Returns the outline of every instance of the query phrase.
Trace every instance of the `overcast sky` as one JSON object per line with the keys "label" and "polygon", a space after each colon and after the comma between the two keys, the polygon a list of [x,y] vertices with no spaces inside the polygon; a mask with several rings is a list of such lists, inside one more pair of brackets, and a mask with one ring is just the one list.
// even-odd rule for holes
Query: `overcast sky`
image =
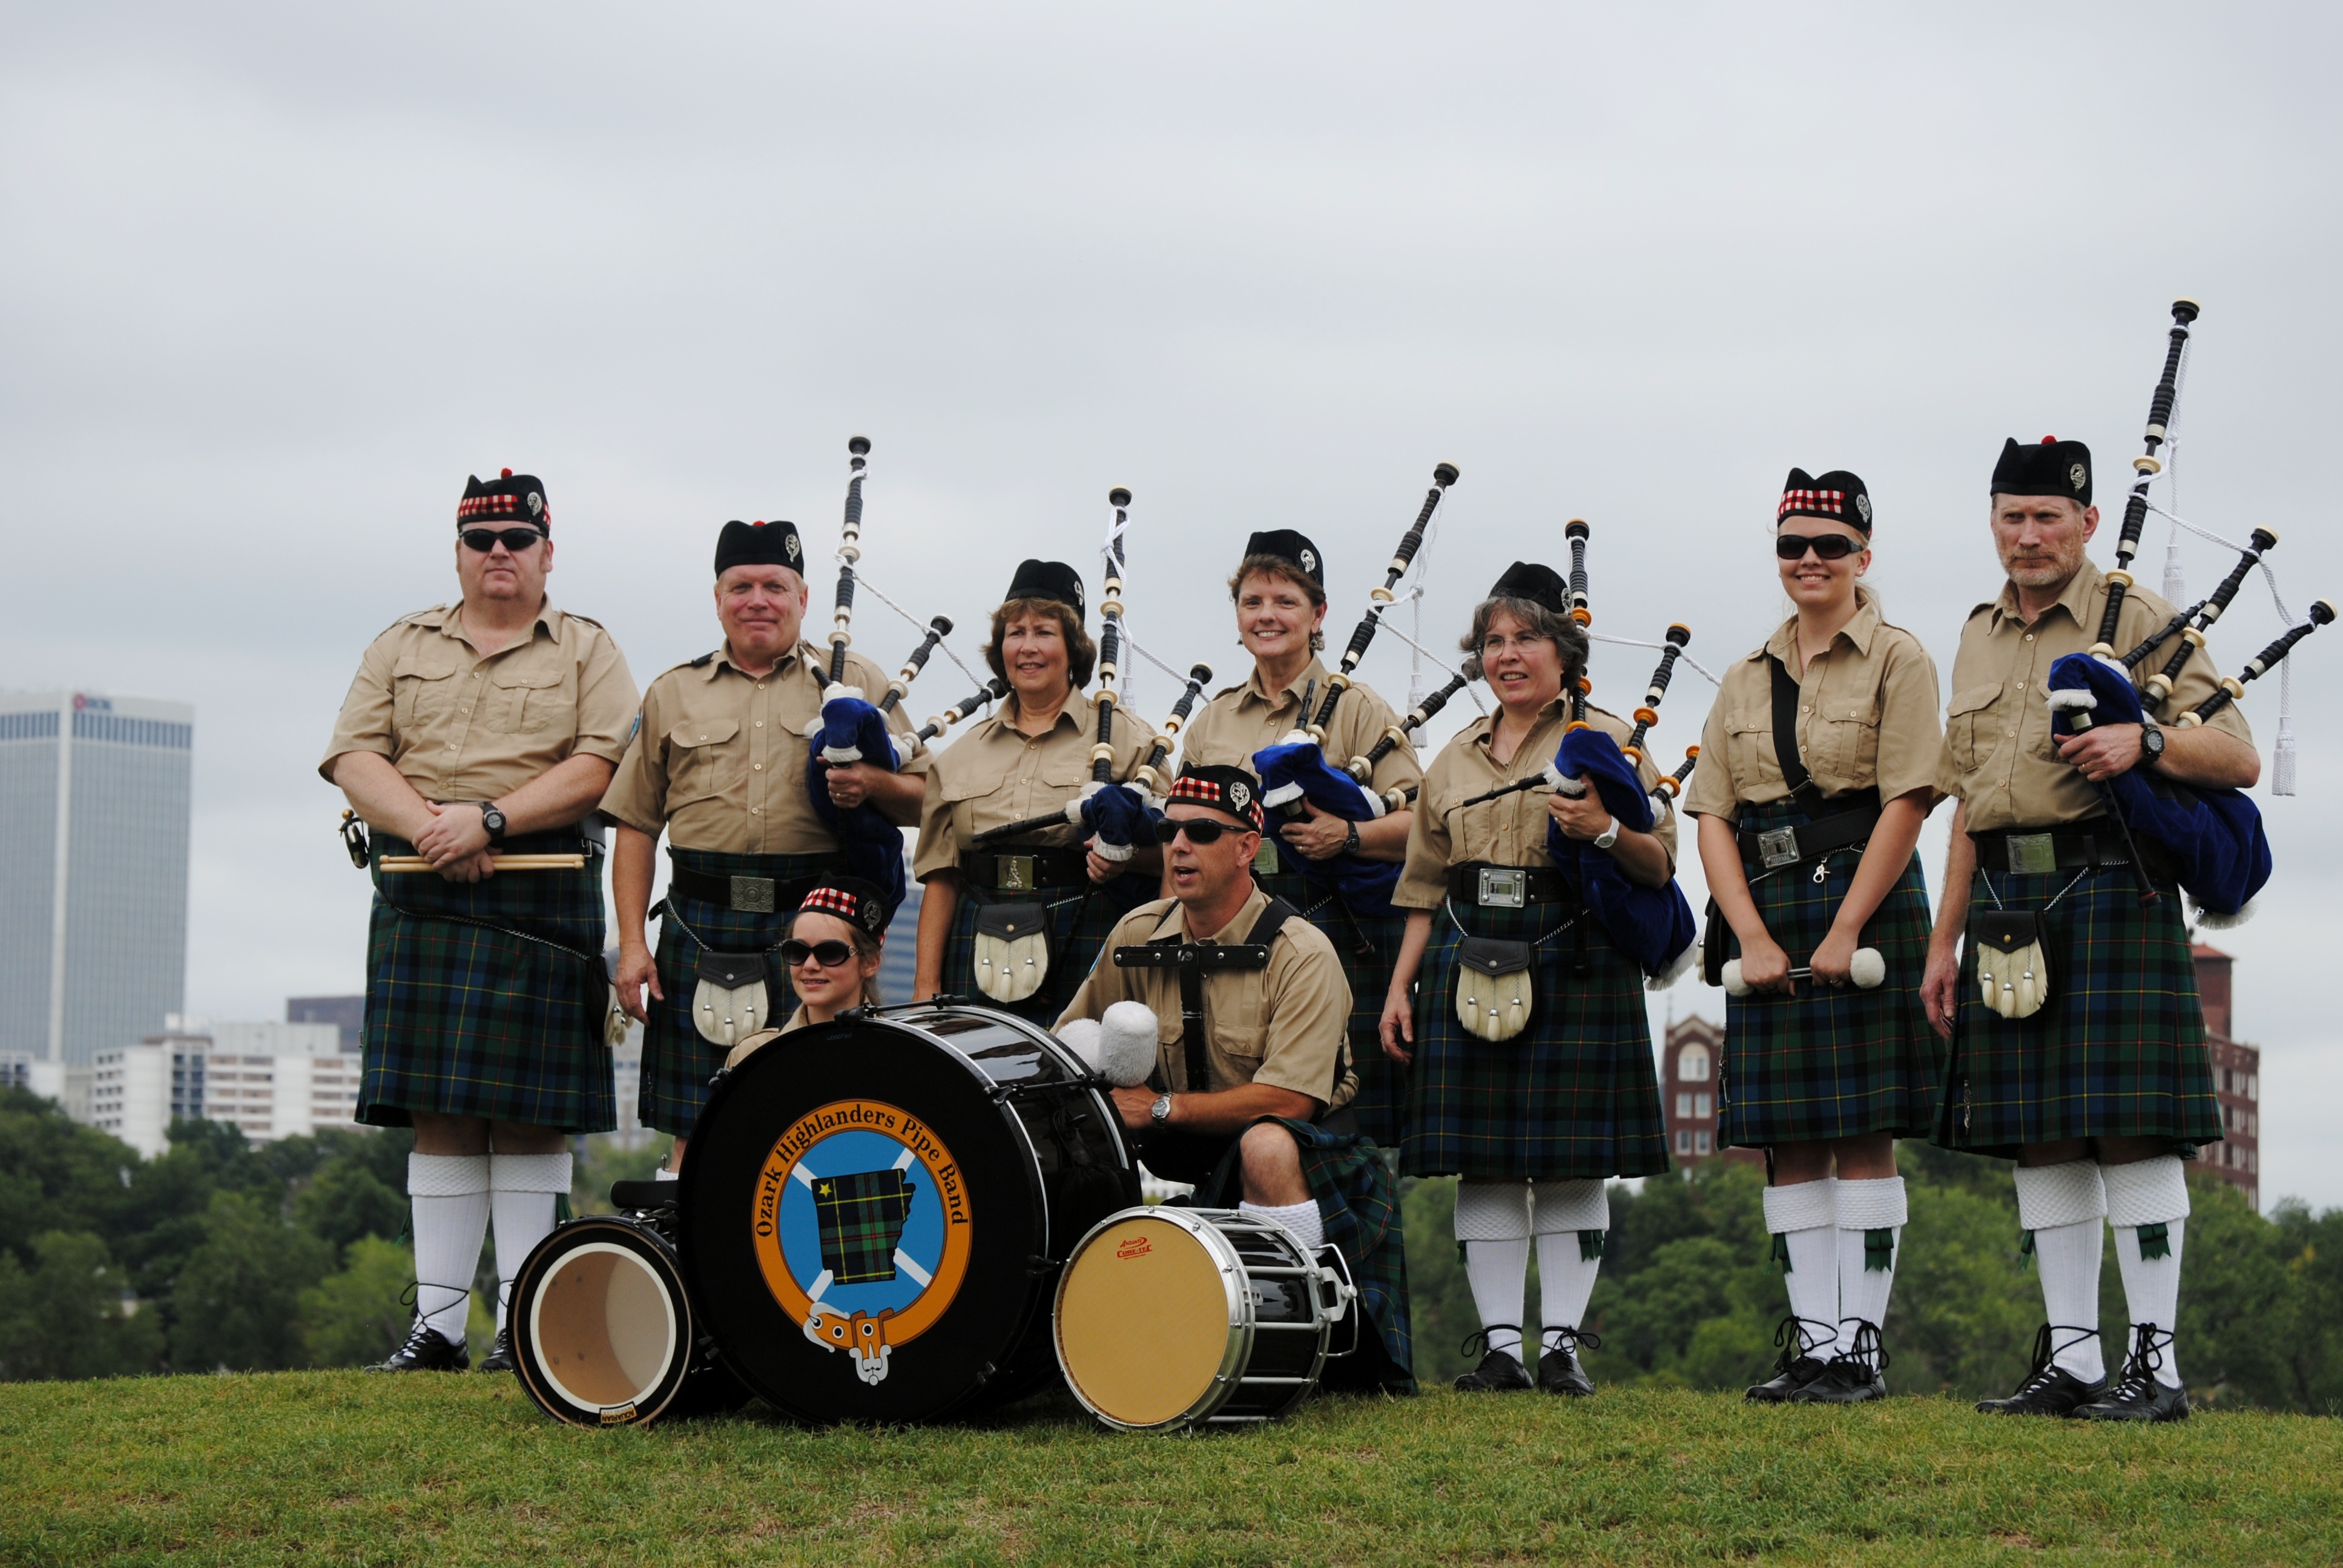
{"label": "overcast sky", "polygon": [[[914,612],[978,623],[1026,554],[1093,564],[1110,484],[1133,487],[1131,622],[1157,654],[1241,674],[1221,582],[1252,528],[1300,527],[1329,555],[1338,646],[1440,458],[1463,469],[1431,556],[1426,639],[1452,643],[1477,592],[1517,556],[1567,564],[1561,524],[1589,518],[1596,630],[1647,638],[1681,618],[1710,667],[1756,644],[1782,611],[1765,542],[1785,468],[1859,470],[1878,505],[1876,586],[1947,670],[1961,616],[1996,584],[1984,523],[1987,475],[2004,436],[2086,438],[2115,493],[2138,438],[2175,294],[2206,307],[2181,416],[2180,509],[2230,538],[2271,525],[2289,608],[2343,588],[2329,447],[2339,413],[2338,21],[2332,8],[1968,5],[1910,19],[1875,6],[924,5],[645,7],[565,5],[9,6],[0,17],[0,501],[9,524],[0,682],[183,699],[197,705],[189,1007],[219,1017],[279,1017],[286,995],[358,989],[367,892],[331,836],[341,801],[312,771],[359,650],[398,614],[452,597],[451,512],[467,472],[540,474],[558,516],[557,601],[606,621],[641,681],[715,643],[707,561],[725,518],[794,518],[823,562],[835,540],[848,435],[875,439],[864,557],[870,581]],[[2279,867],[2258,922],[2236,933],[2239,1031],[2263,1045],[2265,1191],[2343,1204],[2332,890],[2343,802],[2342,646],[2308,643],[2296,694],[2304,793],[2265,803]],[[2280,628],[2267,591],[2249,588],[2214,647],[2232,670]],[[1670,756],[1697,737],[1706,683],[1680,675],[1657,738]],[[1652,656],[1602,648],[1597,698],[1631,707]],[[891,668],[915,633],[866,599],[857,645]],[[924,717],[967,684],[939,659],[911,703]],[[1406,649],[1384,638],[1367,674],[1403,697]],[[2247,702],[2266,755],[2278,714],[2275,679]],[[2231,558],[2192,543],[2189,581],[2202,592]],[[1138,707],[1160,717],[1172,683],[1142,669]],[[1717,1015],[1723,995],[1686,986],[1672,1005]],[[2158,581],[2166,528],[2152,524],[2144,580]]]}

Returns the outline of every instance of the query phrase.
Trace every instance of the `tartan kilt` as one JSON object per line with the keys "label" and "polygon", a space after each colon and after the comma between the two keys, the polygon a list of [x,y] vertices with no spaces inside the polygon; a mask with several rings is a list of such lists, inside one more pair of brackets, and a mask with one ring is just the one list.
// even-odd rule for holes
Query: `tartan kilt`
{"label": "tartan kilt", "polygon": [[[383,857],[416,853],[409,841],[377,832],[372,838],[374,899],[369,921],[361,1082],[355,1119],[371,1126],[412,1126],[415,1112],[490,1119],[577,1132],[605,1131],[617,1126],[613,1071],[605,1030],[610,991],[602,950],[607,933],[598,855],[578,870],[511,871],[467,886],[427,873],[385,874]],[[507,853],[576,853],[582,840],[575,829],[510,837],[501,847]]]}
{"label": "tartan kilt", "polygon": [[[1983,1006],[1976,985],[1977,945],[1966,942],[1958,1010],[1933,1141],[1945,1147],[2009,1158],[2026,1144],[2103,1136],[2165,1139],[2184,1154],[2223,1136],[2193,962],[2177,887],[2159,881],[2160,901],[2143,909],[2129,866],[2087,872],[2053,905],[2076,871],[1990,878],[2006,907],[2042,911],[2052,996],[2044,1009],[2026,1020],[2006,1020]],[[1972,882],[1971,917],[1996,908],[1985,872]]]}
{"label": "tartan kilt", "polygon": [[1384,1056],[1380,1044],[1380,1021],[1394,960],[1404,934],[1407,912],[1399,910],[1388,914],[1347,913],[1329,883],[1285,870],[1255,877],[1269,896],[1284,898],[1331,940],[1352,993],[1349,1041],[1352,1062],[1359,1077],[1358,1093],[1349,1105],[1363,1131],[1384,1151],[1396,1151],[1402,1144],[1410,1069]]}
{"label": "tartan kilt", "polygon": [[[1418,982],[1414,1010],[1415,1047],[1401,1171],[1416,1176],[1455,1174],[1469,1179],[1603,1179],[1661,1173],[1669,1168],[1642,970],[1616,949],[1589,915],[1551,903],[1514,910],[1458,907],[1453,901],[1433,913],[1433,930]],[[1500,1044],[1484,1041],[1464,1030],[1453,1009],[1461,919],[1469,921],[1473,936],[1535,942],[1532,965],[1537,984],[1532,1020],[1520,1035]],[[1587,972],[1574,972],[1583,952]]]}
{"label": "tartan kilt", "polygon": [[[1719,1140],[1726,1146],[1762,1147],[1881,1132],[1923,1138],[1933,1129],[1943,1066],[1943,1046],[1927,1023],[1920,995],[1932,919],[1917,852],[1865,928],[1859,943],[1880,950],[1887,977],[1875,990],[1802,985],[1796,997],[1765,994],[1727,999]],[[1826,856],[1827,880],[1817,885],[1812,865],[1793,866],[1751,879],[1751,893],[1768,931],[1799,966],[1823,943],[1860,861],[1853,848]],[[1809,815],[1778,803],[1743,807],[1739,828],[1758,830],[1804,824]],[[1728,957],[1739,956],[1738,939],[1727,935]]]}
{"label": "tartan kilt", "polygon": [[[1125,913],[1158,894],[1145,876],[1128,874],[1094,889],[1090,883],[1006,894],[962,888],[947,939],[940,983],[944,994],[960,996],[980,1005],[1001,1009],[1051,1028],[1095,966],[1109,934]],[[1051,921],[1051,969],[1040,988],[1021,1002],[1004,1005],[983,995],[974,978],[975,921],[980,907],[992,902],[1040,902],[1049,910]]]}
{"label": "tartan kilt", "polygon": [[[778,888],[774,912],[742,911],[679,894],[670,887],[663,904],[655,962],[664,1001],[645,998],[649,1020],[643,1035],[638,1117],[644,1126],[688,1138],[709,1094],[709,1081],[723,1064],[729,1049],[704,1039],[694,1027],[691,1010],[701,940],[721,953],[765,952],[769,1015],[778,1026],[797,1005],[787,970],[771,950],[781,942],[799,900]],[[836,854],[759,855],[671,849],[674,864],[707,875],[768,877],[779,883],[801,880],[840,869]]]}
{"label": "tartan kilt", "polygon": [[[1341,1250],[1385,1359],[1379,1363],[1363,1342],[1360,1354],[1329,1362],[1323,1382],[1330,1387],[1382,1389],[1392,1393],[1417,1392],[1412,1371],[1412,1334],[1400,1196],[1381,1150],[1363,1135],[1336,1133],[1309,1121],[1272,1118],[1294,1137],[1308,1187],[1319,1208],[1325,1240]],[[1200,1206],[1235,1209],[1243,1197],[1238,1140],[1232,1140],[1209,1181],[1193,1201]]]}

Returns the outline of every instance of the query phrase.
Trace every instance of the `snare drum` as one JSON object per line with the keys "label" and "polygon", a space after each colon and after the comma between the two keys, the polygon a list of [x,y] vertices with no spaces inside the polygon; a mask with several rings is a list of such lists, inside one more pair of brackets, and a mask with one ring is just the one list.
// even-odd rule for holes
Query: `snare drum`
{"label": "snare drum", "polygon": [[[1356,1349],[1362,1315],[1340,1250],[1325,1245],[1313,1255],[1283,1226],[1239,1211],[1136,1208],[1110,1217],[1082,1240],[1060,1278],[1053,1314],[1058,1361],[1077,1399],[1105,1424],[1124,1431],[1172,1431],[1266,1422],[1288,1413],[1316,1386],[1329,1358]],[[1335,1343],[1337,1326],[1347,1323],[1343,1344]]]}
{"label": "snare drum", "polygon": [[1075,1241],[1106,1215],[1138,1202],[1138,1172],[1102,1081],[1039,1025],[987,1007],[926,1004],[880,1015],[855,1014],[780,1036],[719,1077],[692,1137],[680,1184],[679,1249],[692,1295],[729,1366],[777,1408],[809,1422],[921,1421],[1021,1396],[1054,1378],[1047,1312],[1060,1266]]}
{"label": "snare drum", "polygon": [[705,1339],[666,1231],[671,1211],[647,1211],[638,1214],[581,1218],[558,1227],[534,1248],[513,1281],[508,1314],[517,1373],[534,1402],[558,1420],[584,1426],[615,1425],[738,1409],[749,1393],[715,1359]]}

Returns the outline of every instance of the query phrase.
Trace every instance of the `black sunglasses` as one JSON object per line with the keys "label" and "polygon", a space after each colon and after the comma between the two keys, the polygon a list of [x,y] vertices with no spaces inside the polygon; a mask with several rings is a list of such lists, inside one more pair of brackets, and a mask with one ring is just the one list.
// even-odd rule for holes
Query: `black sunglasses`
{"label": "black sunglasses", "polygon": [[531,548],[547,537],[536,528],[515,528],[498,530],[481,528],[464,530],[458,535],[463,544],[478,553],[488,554],[501,541],[508,552],[517,555]]}
{"label": "black sunglasses", "polygon": [[1252,831],[1251,828],[1241,828],[1209,819],[1176,819],[1163,817],[1155,823],[1155,835],[1159,843],[1168,845],[1184,831],[1192,846],[1208,846],[1216,842],[1226,833]]}
{"label": "black sunglasses", "polygon": [[1775,552],[1780,560],[1790,561],[1800,560],[1810,548],[1820,559],[1827,561],[1841,559],[1865,548],[1865,544],[1846,536],[1835,535],[1811,537],[1785,534],[1776,537]]}
{"label": "black sunglasses", "polygon": [[785,965],[789,968],[800,967],[809,959],[824,968],[836,968],[847,964],[855,955],[850,944],[841,940],[830,940],[812,944],[795,940],[783,941],[779,950]]}

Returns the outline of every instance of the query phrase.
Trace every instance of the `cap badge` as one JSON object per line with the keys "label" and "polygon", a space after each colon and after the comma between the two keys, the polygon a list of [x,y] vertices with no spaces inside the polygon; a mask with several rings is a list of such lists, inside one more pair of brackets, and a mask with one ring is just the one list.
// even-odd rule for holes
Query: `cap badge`
{"label": "cap badge", "polygon": [[540,493],[533,491],[527,496],[527,504],[532,515],[541,514],[544,508],[543,498]]}
{"label": "cap badge", "polygon": [[793,562],[799,558],[800,551],[799,540],[793,534],[785,537],[785,552]]}
{"label": "cap badge", "polygon": [[1230,805],[1240,812],[1246,810],[1252,802],[1252,792],[1249,787],[1242,782],[1232,782],[1226,786],[1226,793]]}
{"label": "cap badge", "polygon": [[1855,499],[1856,511],[1866,524],[1871,520],[1872,509],[1867,494],[1859,494]]}
{"label": "cap badge", "polygon": [[2087,481],[2087,471],[2085,466],[2079,462],[2071,466],[2069,472],[2070,485],[2078,491],[2084,488]]}
{"label": "cap badge", "polygon": [[1299,563],[1305,571],[1315,573],[1319,570],[1318,562],[1313,551],[1306,548],[1299,551]]}

